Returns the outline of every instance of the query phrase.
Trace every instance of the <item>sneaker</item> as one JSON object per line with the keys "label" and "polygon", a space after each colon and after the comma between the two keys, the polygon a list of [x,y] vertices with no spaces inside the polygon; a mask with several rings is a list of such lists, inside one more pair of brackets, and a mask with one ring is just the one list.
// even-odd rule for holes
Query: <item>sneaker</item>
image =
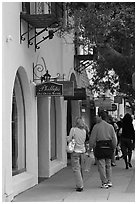
{"label": "sneaker", "polygon": [[83,187],[79,188],[76,188],[76,191],[80,192],[83,191]]}
{"label": "sneaker", "polygon": [[83,171],[88,172],[89,172],[89,169],[86,169]]}
{"label": "sneaker", "polygon": [[107,183],[108,187],[112,187],[112,183],[110,182]]}
{"label": "sneaker", "polygon": [[132,168],[132,164],[129,162],[128,164],[130,168]]}
{"label": "sneaker", "polygon": [[111,163],[111,167],[112,165],[113,167],[117,165],[115,163]]}
{"label": "sneaker", "polygon": [[102,184],[101,188],[108,189],[108,184],[104,184],[106,183]]}
{"label": "sneaker", "polygon": [[129,169],[128,164],[126,164],[126,169]]}

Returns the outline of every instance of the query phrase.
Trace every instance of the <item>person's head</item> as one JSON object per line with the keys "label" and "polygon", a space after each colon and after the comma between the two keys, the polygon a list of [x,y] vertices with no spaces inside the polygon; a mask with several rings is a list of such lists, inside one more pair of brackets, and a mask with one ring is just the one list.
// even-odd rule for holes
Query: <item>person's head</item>
{"label": "person's head", "polygon": [[108,121],[109,123],[113,123],[114,121],[112,116],[110,115],[108,115]]}
{"label": "person's head", "polygon": [[123,115],[121,113],[119,116],[120,119],[123,119]]}
{"label": "person's head", "polygon": [[128,113],[126,113],[123,119],[123,124],[128,124],[132,123],[132,116]]}
{"label": "person's head", "polygon": [[75,126],[82,129],[83,128],[85,127],[85,124],[82,118],[80,117],[76,117],[75,122]]}
{"label": "person's head", "polygon": [[99,110],[98,115],[102,120],[107,120],[107,113],[103,110]]}
{"label": "person's head", "polygon": [[100,115],[96,115],[96,123],[102,122],[101,121],[102,119],[98,116]]}

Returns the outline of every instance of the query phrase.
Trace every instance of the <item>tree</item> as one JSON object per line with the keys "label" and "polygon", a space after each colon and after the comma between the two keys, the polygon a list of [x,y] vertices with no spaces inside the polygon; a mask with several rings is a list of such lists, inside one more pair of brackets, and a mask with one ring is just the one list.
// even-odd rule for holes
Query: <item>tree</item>
{"label": "tree", "polygon": [[[118,91],[127,95],[125,96],[134,98],[134,90],[132,87],[132,74],[134,73],[135,65],[135,2],[77,2],[71,2],[66,4],[69,8],[69,15],[76,20],[77,18],[77,36],[79,36],[80,42],[84,44],[87,42],[93,48],[92,44],[96,46],[97,58],[96,56],[94,68],[95,70],[93,79],[94,87],[98,89],[97,83],[102,80],[102,86],[104,86],[104,89],[112,87],[111,88],[112,93],[116,87]],[[103,81],[104,76],[109,75],[111,70],[114,74],[112,78],[108,77],[109,80]],[[115,85],[117,83],[117,88]]]}

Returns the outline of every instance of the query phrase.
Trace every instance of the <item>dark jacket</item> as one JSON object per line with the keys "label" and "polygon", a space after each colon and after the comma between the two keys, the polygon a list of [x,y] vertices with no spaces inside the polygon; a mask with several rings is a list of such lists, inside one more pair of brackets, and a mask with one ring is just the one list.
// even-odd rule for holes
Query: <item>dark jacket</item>
{"label": "dark jacket", "polygon": [[132,118],[130,114],[128,113],[124,116],[123,120],[122,131],[121,139],[124,138],[133,140],[135,143],[135,132],[132,122]]}

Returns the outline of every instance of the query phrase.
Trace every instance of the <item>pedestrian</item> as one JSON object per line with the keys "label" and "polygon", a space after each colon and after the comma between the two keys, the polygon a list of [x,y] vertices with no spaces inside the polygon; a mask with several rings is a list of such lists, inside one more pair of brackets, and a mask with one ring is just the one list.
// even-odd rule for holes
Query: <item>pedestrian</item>
{"label": "pedestrian", "polygon": [[117,139],[118,143],[117,141],[116,154],[116,160],[118,160],[123,157],[121,149],[121,144],[120,146],[121,140],[122,129],[123,121],[123,116],[121,113],[118,119],[117,117],[117,123],[116,123],[118,127],[117,132]]}
{"label": "pedestrian", "polygon": [[85,146],[86,134],[85,125],[83,119],[81,117],[77,117],[75,120],[75,127],[72,127],[70,131],[69,135],[67,139],[68,142],[72,140],[73,137],[74,139],[76,144],[75,145],[74,151],[71,154],[71,162],[72,168],[74,175],[76,186],[76,191],[80,192],[83,191],[84,184],[83,183],[83,175],[82,170],[84,166]]}
{"label": "pedestrian", "polygon": [[112,186],[112,173],[111,160],[113,152],[113,151],[116,147],[117,143],[117,139],[115,131],[112,125],[111,125],[105,121],[107,118],[107,114],[105,111],[101,110],[99,110],[98,115],[100,120],[93,128],[92,133],[91,131],[91,136],[89,141],[90,149],[95,148],[95,156],[97,159],[97,164],[100,177],[102,183],[101,187],[103,188],[107,188]]}
{"label": "pedestrian", "polygon": [[123,119],[122,131],[121,138],[121,148],[123,156],[124,162],[125,160],[126,169],[131,168],[132,166],[131,162],[132,154],[132,149],[134,148],[135,140],[135,131],[133,126],[132,119],[131,115],[128,113],[126,113]]}
{"label": "pedestrian", "polygon": [[[114,118],[110,115],[108,115],[108,123],[109,123],[113,126],[116,133],[117,133],[118,126],[114,120]],[[115,157],[116,153],[116,149],[114,149],[111,162],[111,166],[114,166],[112,167],[116,166],[116,161]]]}

